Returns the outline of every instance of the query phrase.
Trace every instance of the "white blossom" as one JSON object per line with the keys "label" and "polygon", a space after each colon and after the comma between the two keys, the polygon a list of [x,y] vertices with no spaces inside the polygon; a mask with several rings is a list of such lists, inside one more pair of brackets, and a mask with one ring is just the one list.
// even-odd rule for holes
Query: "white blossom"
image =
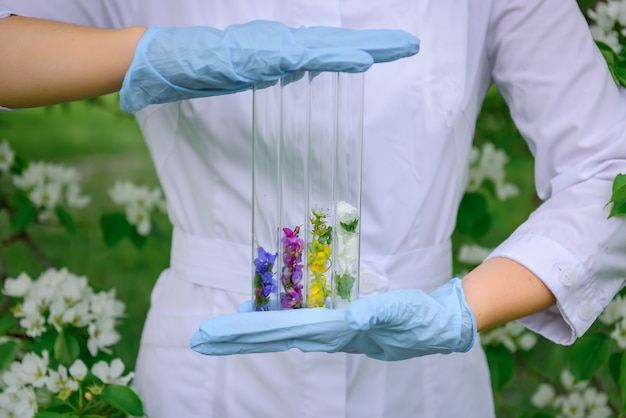
{"label": "white blossom", "polygon": [[562,398],[561,405],[561,417],[566,418],[586,418],[585,411],[586,411],[585,402],[583,396],[578,392],[574,392]]}
{"label": "white blossom", "polygon": [[0,144],[0,172],[8,172],[14,161],[15,154],[11,148],[6,140],[3,140]]}
{"label": "white blossom", "polygon": [[461,262],[468,264],[479,264],[483,262],[488,256],[491,253],[492,249],[481,246],[477,244],[462,244],[459,250],[458,259]]}
{"label": "white blossom", "polygon": [[38,207],[41,207],[47,209],[53,209],[62,202],[62,185],[57,183],[46,183],[37,185],[32,189],[29,195],[29,199]]}
{"label": "white blossom", "polygon": [[626,26],[626,3],[622,1],[610,1],[606,2],[598,2],[595,8],[588,10],[587,14],[591,21],[590,30],[593,38],[597,41],[603,42],[613,49],[616,53],[620,53],[622,46],[619,41],[618,30],[622,27]]}
{"label": "white blossom", "polygon": [[620,321],[621,322],[616,323],[614,328],[610,335],[617,343],[621,349],[626,349],[626,317]]}
{"label": "white blossom", "polygon": [[30,200],[41,210],[38,215],[40,220],[46,220],[54,217],[54,209],[60,205],[66,204],[70,207],[83,207],[89,203],[89,197],[80,195],[80,183],[81,179],[77,170],[63,166],[44,162],[33,162],[18,176],[13,176],[13,182],[16,187],[27,192]]}
{"label": "white blossom", "polygon": [[608,31],[613,29],[619,18],[622,6],[621,2],[613,1],[607,2],[599,2],[594,9],[588,9],[588,17],[594,22],[596,26]]}
{"label": "white blossom", "polygon": [[354,233],[346,233],[348,232],[341,233],[337,232],[337,248],[335,258],[338,267],[337,271],[340,275],[347,274],[351,276],[356,277],[359,246],[358,234]]}
{"label": "white blossom", "polygon": [[10,390],[0,393],[0,417],[21,418],[33,418],[38,411],[35,390],[31,387],[24,387],[18,391]]}
{"label": "white blossom", "polygon": [[115,330],[116,320],[124,315],[125,304],[117,299],[115,289],[96,293],[89,285],[86,277],[72,274],[66,269],[47,269],[35,281],[25,275],[21,275],[16,279],[8,279],[3,289],[4,293],[23,300],[16,303],[11,309],[14,316],[20,319],[19,323],[29,337],[39,337],[50,327],[54,327],[58,332],[68,325],[77,328],[86,328],[89,334],[88,347],[91,354],[95,356],[99,351],[110,352],[109,347],[119,341],[120,335]]}
{"label": "white blossom", "polygon": [[582,391],[587,388],[589,384],[588,381],[583,381],[575,382],[574,375],[568,370],[566,369],[561,372],[560,380],[563,385],[567,390],[574,391]]}
{"label": "white blossom", "polygon": [[32,279],[25,273],[20,273],[17,278],[9,278],[5,281],[3,290],[3,294],[12,297],[23,297],[27,293],[30,288],[32,283]]}
{"label": "white blossom", "polygon": [[599,317],[599,321],[606,325],[611,325],[621,320],[626,317],[626,300],[622,295],[617,295],[607,306]]}
{"label": "white blossom", "polygon": [[470,168],[468,174],[467,191],[473,192],[478,190],[484,181],[489,180],[493,183],[495,187],[496,197],[501,200],[505,200],[519,195],[519,188],[513,184],[505,182],[505,166],[508,162],[509,158],[503,150],[498,150],[492,143],[488,143],[483,144],[482,149],[472,148],[470,156]]}
{"label": "white blossom", "polygon": [[90,197],[83,195],[81,195],[81,190],[77,183],[72,183],[67,186],[66,193],[66,197],[69,207],[81,208],[87,206],[90,202]]}
{"label": "white blossom", "polygon": [[527,351],[531,349],[536,345],[537,339],[536,335],[534,333],[530,332],[520,323],[516,321],[512,321],[500,326],[492,329],[486,332],[481,333],[481,342],[483,345],[494,344],[501,344],[503,345],[512,352],[516,352],[518,348]]}
{"label": "white blossom", "polygon": [[76,380],[81,381],[87,376],[88,370],[85,364],[81,359],[78,359],[70,366],[69,371],[70,375],[76,379]]}
{"label": "white blossom", "polygon": [[106,353],[110,353],[109,347],[115,344],[120,340],[121,336],[115,329],[115,321],[111,318],[102,318],[89,324],[88,327],[89,338],[87,342],[87,347],[92,356],[95,356],[100,350]]}
{"label": "white blossom", "polygon": [[143,206],[129,205],[125,207],[126,213],[126,218],[130,224],[135,226],[137,230],[138,234],[145,236],[149,234],[151,230],[151,220],[149,211]]}
{"label": "white blossom", "polygon": [[522,350],[526,351],[530,351],[537,343],[537,338],[536,334],[529,332],[524,332],[518,339],[518,345]]}
{"label": "white blossom", "polygon": [[583,397],[585,402],[587,413],[585,418],[608,418],[612,416],[612,412],[608,404],[609,399],[607,394],[600,392],[594,387],[588,387],[583,393]]}
{"label": "white blossom", "polygon": [[359,235],[356,227],[359,220],[359,213],[357,208],[345,201],[341,201],[336,205],[335,214],[339,226],[335,228],[337,240],[335,259],[339,276],[346,274],[353,277],[356,276],[359,253]]}
{"label": "white blossom", "polygon": [[503,201],[511,198],[519,196],[520,192],[519,188],[515,185],[511,183],[506,183],[502,182],[497,184],[496,191],[496,196],[499,200]]}
{"label": "white blossom", "polygon": [[607,44],[611,49],[617,53],[619,53],[622,47],[619,41],[618,33],[612,30],[608,31],[598,26],[590,26],[591,34],[594,40]]}
{"label": "white blossom", "polygon": [[113,359],[110,365],[103,361],[100,361],[93,365],[92,370],[93,374],[105,383],[127,385],[134,375],[130,373],[125,376],[122,376],[124,372],[125,367],[123,363],[120,359]]}
{"label": "white blossom", "polygon": [[40,336],[45,332],[46,328],[46,320],[42,315],[37,313],[38,314],[29,315],[25,316],[21,319],[19,323],[22,328],[24,328],[26,335],[32,338],[35,338]]}
{"label": "white blossom", "polygon": [[555,402],[557,398],[555,389],[552,385],[545,383],[541,383],[536,391],[531,398],[531,403],[535,406],[539,408],[544,408],[550,406],[554,406]]}
{"label": "white blossom", "polygon": [[25,354],[21,362],[21,379],[27,384],[29,384],[36,388],[40,388],[45,385],[47,378],[47,372],[49,361],[49,357],[48,352],[44,350],[41,357],[34,353],[30,352]]}
{"label": "white blossom", "polygon": [[358,209],[352,205],[344,201],[340,201],[336,207],[336,214],[337,220],[341,223],[347,224],[351,224],[359,219]]}
{"label": "white blossom", "polygon": [[119,318],[124,315],[125,307],[124,303],[116,299],[116,293],[115,289],[110,289],[109,291],[96,293],[92,294],[88,301],[90,305],[93,315],[98,318]]}
{"label": "white blossom", "polygon": [[68,375],[68,371],[66,367],[60,364],[57,371],[49,370],[49,376],[46,380],[46,386],[49,391],[53,393],[58,393],[63,390],[67,390],[76,391],[79,386],[78,382]]}
{"label": "white blossom", "polygon": [[149,235],[151,228],[151,213],[156,210],[163,212],[166,206],[161,190],[157,188],[150,189],[146,186],[139,186],[127,181],[117,181],[109,191],[110,198],[117,204],[123,206],[125,210],[126,218],[130,224],[136,227],[137,231],[140,235]]}
{"label": "white blossom", "polygon": [[22,366],[20,362],[15,361],[11,363],[7,370],[2,374],[2,380],[8,391],[14,390],[18,390],[25,386],[27,382],[22,372]]}

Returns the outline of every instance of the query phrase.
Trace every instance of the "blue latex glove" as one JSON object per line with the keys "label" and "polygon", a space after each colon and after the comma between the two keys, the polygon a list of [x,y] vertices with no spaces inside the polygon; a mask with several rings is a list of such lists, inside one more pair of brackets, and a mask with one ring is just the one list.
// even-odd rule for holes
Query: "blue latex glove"
{"label": "blue latex glove", "polygon": [[476,338],[476,325],[474,315],[466,303],[460,279],[454,279],[429,294],[418,290],[398,290],[360,299],[351,303],[346,310],[316,309],[304,309],[288,311],[253,312],[232,314],[214,318],[205,322],[191,340],[191,348],[206,355],[224,355],[283,351],[294,348],[304,351],[361,353],[375,359],[392,361],[438,353],[465,352],[472,347]]}
{"label": "blue latex glove", "polygon": [[132,63],[124,79],[121,91],[121,109],[132,114],[150,104],[163,103],[192,98],[232,93],[250,89],[257,83],[271,83],[287,75],[301,71],[364,72],[375,62],[391,61],[416,54],[419,50],[419,39],[401,30],[354,30],[328,27],[290,28],[278,22],[264,21],[254,21],[244,24],[234,25],[222,30],[209,27],[163,28],[149,27],[138,43]]}

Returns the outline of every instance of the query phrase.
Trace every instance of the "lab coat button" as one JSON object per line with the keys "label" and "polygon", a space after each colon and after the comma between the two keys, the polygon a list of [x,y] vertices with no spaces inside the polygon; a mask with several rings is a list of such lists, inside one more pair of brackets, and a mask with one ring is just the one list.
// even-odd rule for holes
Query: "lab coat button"
{"label": "lab coat button", "polygon": [[583,302],[582,302],[579,308],[578,314],[580,318],[584,321],[588,321],[594,318],[595,315],[594,308],[591,302],[585,301]]}
{"label": "lab coat button", "polygon": [[566,269],[561,270],[559,277],[560,280],[562,284],[568,287],[572,286],[576,284],[578,278],[577,274],[574,270],[570,268],[566,268]]}
{"label": "lab coat button", "polygon": [[361,294],[371,294],[377,289],[377,285],[379,280],[376,274],[370,271],[365,271],[360,274],[359,281],[359,290]]}

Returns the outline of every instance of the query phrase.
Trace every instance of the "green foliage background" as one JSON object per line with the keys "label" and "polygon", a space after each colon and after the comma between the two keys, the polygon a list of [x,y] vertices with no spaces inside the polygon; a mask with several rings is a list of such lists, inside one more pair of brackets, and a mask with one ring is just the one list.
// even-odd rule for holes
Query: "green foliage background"
{"label": "green foliage background", "polygon": [[[119,210],[108,197],[107,190],[119,179],[155,187],[158,183],[148,151],[133,118],[119,111],[116,95],[97,99],[46,108],[0,113],[0,140],[7,139],[14,150],[31,161],[45,160],[75,167],[84,175],[83,191],[93,198],[90,206],[72,213],[79,227],[73,236],[61,228],[36,226],[29,230],[56,266],[64,266],[74,273],[87,276],[91,283],[104,289],[115,288],[119,297],[127,306],[127,318],[119,328],[123,338],[116,348],[116,352],[130,369],[134,368],[142,326],[148,309],[150,292],[161,270],[168,265],[171,228],[165,217],[156,218],[157,233],[150,236],[143,248],[137,249],[128,239],[109,250],[104,243],[99,225],[100,214]],[[559,390],[565,390],[559,382],[561,370],[570,369],[578,379],[591,379],[597,387],[610,396],[616,416],[624,411],[626,404],[626,355],[618,349],[601,324],[595,324],[588,334],[571,347],[557,346],[540,337],[537,346],[528,352],[520,351],[512,352],[500,345],[485,346],[490,367],[498,417],[540,418],[552,416],[531,406],[530,399],[540,382],[549,382]],[[500,201],[486,194],[482,202],[465,201],[459,213],[459,226],[453,238],[455,254],[463,243],[478,243],[485,247],[494,247],[524,221],[539,202],[534,191],[533,160],[528,149],[511,120],[507,107],[497,90],[493,87],[488,93],[478,122],[474,141],[477,147],[488,141],[504,150],[511,159],[507,166],[507,181],[516,184],[521,192],[519,197]],[[0,248],[0,272],[4,264],[9,276],[15,276],[24,270],[34,278],[44,269],[22,243]],[[0,211],[0,242],[11,233],[5,213]],[[472,267],[455,261],[455,273]],[[578,1],[583,10],[594,5],[596,1]]]}
{"label": "green foliage background", "polygon": [[[92,284],[106,290],[115,288],[119,299],[126,304],[127,318],[118,328],[124,339],[116,348],[116,353],[131,370],[134,366],[142,327],[149,304],[150,291],[160,271],[168,265],[171,228],[165,217],[156,217],[158,232],[147,240],[144,248],[138,249],[128,240],[121,241],[115,248],[109,249],[105,246],[99,224],[102,213],[120,211],[109,198],[107,191],[118,180],[126,180],[157,187],[158,182],[144,141],[133,118],[119,111],[116,96],[108,96],[101,99],[36,109],[28,109],[12,112],[0,112],[0,142],[5,138],[16,153],[31,161],[47,161],[74,167],[83,175],[82,190],[93,199],[86,208],[71,211],[78,226],[76,234],[71,235],[61,227],[32,225],[29,231],[51,261],[58,267],[66,266],[74,274],[87,276]],[[0,249],[8,275],[13,278],[23,271],[34,277],[38,276],[44,269],[24,244],[19,242]],[[0,211],[0,242],[11,233],[5,211]]]}

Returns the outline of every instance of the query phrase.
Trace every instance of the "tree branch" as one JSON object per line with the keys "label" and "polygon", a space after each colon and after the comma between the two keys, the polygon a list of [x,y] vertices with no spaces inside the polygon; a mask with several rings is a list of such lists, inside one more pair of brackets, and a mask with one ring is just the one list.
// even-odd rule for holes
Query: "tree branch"
{"label": "tree branch", "polygon": [[12,235],[8,237],[3,241],[3,245],[7,246],[12,244],[18,241],[23,241],[32,252],[40,263],[47,268],[53,268],[55,267],[52,262],[48,259],[36,243],[32,239],[25,230]]}

